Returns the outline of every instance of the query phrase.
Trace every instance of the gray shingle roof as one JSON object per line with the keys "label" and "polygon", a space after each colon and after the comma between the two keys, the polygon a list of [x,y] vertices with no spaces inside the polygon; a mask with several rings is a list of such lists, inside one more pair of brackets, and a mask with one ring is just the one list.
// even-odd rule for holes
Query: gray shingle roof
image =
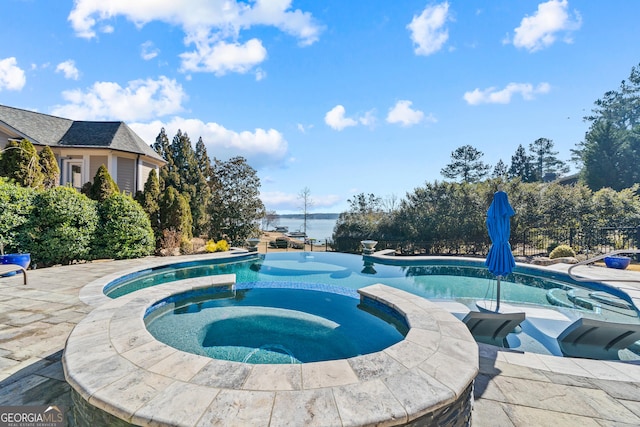
{"label": "gray shingle roof", "polygon": [[11,107],[0,105],[0,124],[7,126],[37,145],[47,145],[55,147],[81,147],[91,148],[102,147],[127,152],[145,155],[158,160],[165,161],[130,128],[123,122],[75,121],[58,117]]}

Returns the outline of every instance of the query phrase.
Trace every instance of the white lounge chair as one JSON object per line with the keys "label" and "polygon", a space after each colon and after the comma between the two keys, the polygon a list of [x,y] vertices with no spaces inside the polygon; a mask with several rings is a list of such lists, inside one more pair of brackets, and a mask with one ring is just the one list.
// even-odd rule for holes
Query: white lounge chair
{"label": "white lounge chair", "polygon": [[503,346],[506,336],[510,333],[521,323],[525,320],[525,312],[520,312],[498,313],[490,312],[470,311],[462,320],[466,325],[476,340],[484,343]]}
{"label": "white lounge chair", "polygon": [[561,332],[557,339],[559,345],[562,352],[565,356],[574,357],[615,360],[619,358],[618,351],[628,347],[640,339],[640,324],[628,324],[608,322],[587,318],[580,318],[571,324]]}
{"label": "white lounge chair", "polygon": [[27,283],[27,271],[22,266],[15,264],[0,264],[0,276],[2,276],[9,273],[13,273],[22,272],[23,276],[24,284],[25,286]]}

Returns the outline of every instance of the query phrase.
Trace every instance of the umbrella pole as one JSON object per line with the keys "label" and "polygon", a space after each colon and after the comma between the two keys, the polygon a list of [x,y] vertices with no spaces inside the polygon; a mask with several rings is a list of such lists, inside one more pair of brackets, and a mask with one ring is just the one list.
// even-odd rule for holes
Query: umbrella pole
{"label": "umbrella pole", "polygon": [[499,274],[497,277],[497,295],[496,302],[497,300],[496,307],[496,312],[499,312],[500,306],[500,285],[501,277]]}

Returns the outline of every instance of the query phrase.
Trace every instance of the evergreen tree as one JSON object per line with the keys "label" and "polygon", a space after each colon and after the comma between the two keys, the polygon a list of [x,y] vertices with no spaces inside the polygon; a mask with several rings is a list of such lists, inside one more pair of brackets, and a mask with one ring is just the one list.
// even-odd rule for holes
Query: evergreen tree
{"label": "evergreen tree", "polygon": [[485,154],[469,145],[465,145],[457,149],[451,153],[452,162],[441,170],[441,174],[447,178],[454,179],[460,177],[463,182],[478,182],[487,176],[491,167],[480,160]]}
{"label": "evergreen tree", "polygon": [[532,163],[534,166],[534,174],[537,181],[549,181],[560,177],[569,170],[568,166],[562,161],[557,158],[558,151],[553,151],[554,144],[552,140],[545,138],[539,138],[529,145],[529,149],[532,154]]}
{"label": "evergreen tree", "polygon": [[45,147],[40,153],[40,164],[43,174],[43,185],[45,189],[52,188],[60,184],[60,170],[57,161],[53,152],[49,146],[45,146]]}
{"label": "evergreen tree", "polygon": [[185,198],[173,187],[167,187],[160,198],[159,208],[160,226],[163,232],[166,230],[178,232],[180,239],[192,239],[192,219],[189,205]]}
{"label": "evergreen tree", "polygon": [[42,188],[44,177],[41,168],[37,151],[31,142],[27,139],[23,139],[19,142],[13,141],[9,141],[3,151],[0,163],[0,173],[24,187]]}
{"label": "evergreen tree", "polygon": [[535,178],[531,161],[531,157],[527,154],[525,148],[520,144],[511,159],[511,164],[507,174],[510,179],[519,178],[523,182],[531,182],[535,181]]}
{"label": "evergreen tree", "polygon": [[163,128],[152,147],[168,162],[160,170],[160,177],[161,187],[167,188],[172,187],[180,192],[189,204],[193,222],[192,223],[193,229],[189,235],[207,235],[209,226],[208,206],[210,195],[207,178],[202,171],[207,169],[205,164],[208,159],[204,145],[200,138],[200,158],[194,151],[189,136],[179,130],[170,144]]}
{"label": "evergreen tree", "polygon": [[198,164],[200,171],[204,177],[207,181],[211,178],[213,171],[212,167],[212,163],[209,157],[206,148],[201,136],[196,143],[196,148],[195,152]]}
{"label": "evergreen tree", "polygon": [[101,202],[103,201],[113,194],[120,192],[119,188],[109,173],[105,165],[103,164],[98,169],[91,185],[88,190],[88,196],[92,199]]}
{"label": "evergreen tree", "polygon": [[[583,118],[592,124],[583,141],[572,152],[577,163],[582,164],[581,178],[591,189],[596,190],[606,187],[617,189],[627,188],[640,181],[640,119],[640,65],[633,67],[628,79],[622,81],[618,90],[607,91],[602,98],[596,100],[591,114]],[[603,169],[611,167],[615,168],[615,174],[613,169]]]}
{"label": "evergreen tree", "polygon": [[147,180],[145,183],[143,192],[140,193],[137,200],[149,217],[151,227],[155,238],[156,246],[158,246],[162,235],[162,230],[160,222],[160,207],[159,202],[161,194],[159,181],[155,170],[151,170]]}
{"label": "evergreen tree", "polygon": [[582,161],[584,166],[580,174],[582,179],[587,186],[593,190],[598,190],[606,187],[610,187],[616,190],[620,190],[628,185],[622,181],[619,173],[621,157],[623,157],[622,142],[613,123],[606,121],[599,121],[593,125],[591,129],[585,136],[585,141],[584,148],[581,154]]}
{"label": "evergreen tree", "polygon": [[502,160],[503,159],[499,159],[498,163],[495,166],[492,174],[492,178],[503,178],[507,177],[508,173],[508,169],[507,167]]}

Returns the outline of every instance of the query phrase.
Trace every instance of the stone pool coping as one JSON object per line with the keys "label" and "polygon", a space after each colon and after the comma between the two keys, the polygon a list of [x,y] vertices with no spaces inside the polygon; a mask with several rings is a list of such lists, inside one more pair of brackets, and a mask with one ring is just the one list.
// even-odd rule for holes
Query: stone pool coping
{"label": "stone pool coping", "polygon": [[180,351],[156,340],[146,329],[143,318],[145,311],[154,303],[173,294],[195,289],[235,283],[235,275],[220,275],[173,282],[141,290],[107,302],[96,308],[78,324],[69,336],[63,357],[65,377],[73,389],[90,404],[127,422],[144,425],[227,425],[231,420],[238,425],[284,425],[293,422],[312,425],[400,425],[414,421],[458,401],[468,393],[478,372],[478,346],[465,325],[444,309],[421,297],[381,284],[360,288],[359,293],[394,308],[405,317],[410,329],[405,339],[382,351],[348,359],[292,365],[253,365],[213,359]]}
{"label": "stone pool coping", "polygon": [[205,263],[208,261],[223,260],[231,262],[238,262],[244,259],[258,256],[257,252],[252,252],[239,248],[231,248],[230,251],[193,255],[181,256],[179,262],[171,257],[152,257],[145,259],[141,265],[106,275],[87,284],[80,289],[79,296],[80,300],[86,304],[94,307],[99,306],[114,300],[104,294],[104,288],[115,280],[121,279],[130,275],[162,267],[168,267],[178,264],[199,263]]}

